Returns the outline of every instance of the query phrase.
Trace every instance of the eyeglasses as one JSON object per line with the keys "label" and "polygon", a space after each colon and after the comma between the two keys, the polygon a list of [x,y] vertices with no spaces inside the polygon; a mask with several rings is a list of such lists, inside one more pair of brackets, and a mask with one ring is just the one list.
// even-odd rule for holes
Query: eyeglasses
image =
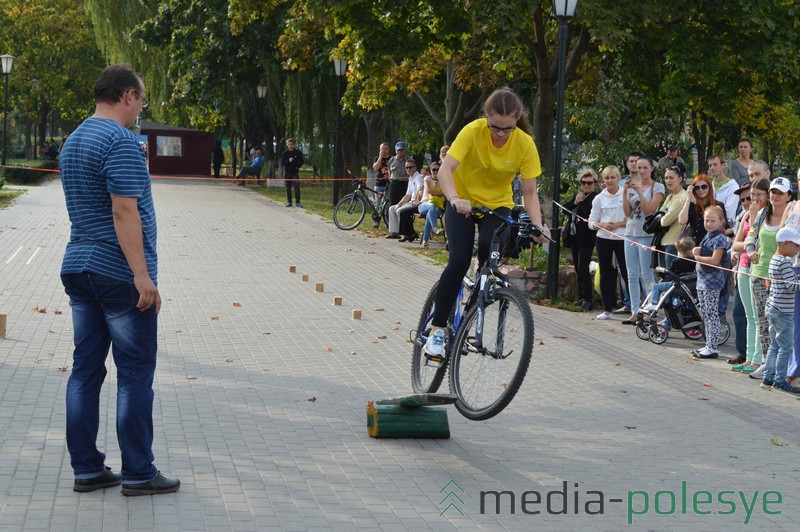
{"label": "eyeglasses", "polygon": [[500,132],[504,133],[508,133],[513,132],[516,128],[516,126],[514,126],[502,128],[489,123],[488,128],[493,132],[500,133]]}
{"label": "eyeglasses", "polygon": [[696,190],[706,190],[710,187],[706,184],[701,184],[699,185],[695,185],[694,188]]}
{"label": "eyeglasses", "polygon": [[431,168],[431,171],[434,172],[438,172],[439,170],[439,168]]}
{"label": "eyeglasses", "polygon": [[417,167],[413,166],[405,166],[405,169],[414,169]]}
{"label": "eyeglasses", "polygon": [[590,185],[595,185],[595,181],[585,181],[581,180],[580,183],[585,186]]}
{"label": "eyeglasses", "polygon": [[747,196],[740,199],[743,204],[745,201],[751,201],[751,196]]}
{"label": "eyeglasses", "polygon": [[142,102],[142,108],[147,108],[149,104],[149,101],[145,98],[143,98],[139,91],[135,89],[130,89]]}

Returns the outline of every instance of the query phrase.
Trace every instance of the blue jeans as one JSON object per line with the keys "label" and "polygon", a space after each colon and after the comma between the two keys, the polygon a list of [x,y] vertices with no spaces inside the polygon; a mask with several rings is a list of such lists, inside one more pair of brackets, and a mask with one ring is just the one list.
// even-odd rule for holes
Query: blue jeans
{"label": "blue jeans", "polygon": [[428,202],[424,202],[418,206],[418,210],[421,215],[425,215],[426,219],[422,237],[423,242],[430,240],[431,230],[437,228],[438,224],[438,218],[442,211],[432,203]]}
{"label": "blue jeans", "polygon": [[62,282],[70,299],[74,333],[73,368],[67,384],[66,409],[67,443],[75,478],[90,478],[103,472],[105,455],[97,449],[96,441],[99,428],[99,403],[100,393],[106,374],[105,362],[111,345],[118,376],[116,431],[121,453],[123,482],[148,481],[157,475],[152,452],[153,430],[152,414],[154,393],[152,387],[156,363],[157,341],[157,314],[154,306],[145,312],[135,308],[139,297],[134,285],[92,273],[62,275]]}
{"label": "blue jeans", "polygon": [[653,306],[656,306],[658,303],[662,294],[668,290],[673,284],[673,282],[669,281],[654,283],[650,292],[650,301]]}
{"label": "blue jeans", "polygon": [[793,348],[794,320],[793,313],[783,313],[767,304],[766,313],[769,324],[770,345],[766,355],[764,375],[764,380],[781,381],[786,379],[788,363],[791,356]]}
{"label": "blue jeans", "polygon": [[643,246],[651,246],[653,238],[651,234],[643,237],[627,236],[628,239],[637,243],[636,245],[626,242],[624,250],[628,277],[628,284],[631,312],[634,316],[639,310],[641,301],[642,287],[645,291],[649,290],[654,281],[653,271],[651,267],[652,255],[652,249],[643,249]]}

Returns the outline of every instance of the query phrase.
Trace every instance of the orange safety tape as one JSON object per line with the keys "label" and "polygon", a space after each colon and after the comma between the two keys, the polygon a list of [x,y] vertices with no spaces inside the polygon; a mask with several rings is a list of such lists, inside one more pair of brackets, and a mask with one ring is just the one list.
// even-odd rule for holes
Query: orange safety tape
{"label": "orange safety tape", "polygon": [[[603,230],[608,233],[623,240],[633,246],[641,246],[643,250],[649,250],[669,256],[677,258],[682,258],[689,261],[697,263],[697,261],[691,258],[685,257],[681,257],[656,248],[652,246],[643,245],[638,242],[626,238],[625,235],[621,235],[608,230]],[[742,272],[738,270],[738,265],[732,269],[726,268],[717,265],[701,264],[704,266],[711,267],[735,274],[739,274],[746,275],[750,277],[764,280],[771,283],[770,277],[764,277],[750,273]],[[588,223],[588,219],[581,217],[575,212],[569,209],[557,202],[553,201],[561,210],[572,215],[581,220]]]}

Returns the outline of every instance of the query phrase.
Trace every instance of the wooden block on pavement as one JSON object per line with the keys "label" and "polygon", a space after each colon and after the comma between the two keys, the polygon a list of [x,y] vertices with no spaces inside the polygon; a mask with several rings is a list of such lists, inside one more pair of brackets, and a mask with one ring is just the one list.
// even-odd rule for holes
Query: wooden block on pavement
{"label": "wooden block on pavement", "polygon": [[343,298],[340,296],[335,296],[333,299],[333,305],[337,306],[341,306],[343,301]]}
{"label": "wooden block on pavement", "polygon": [[290,265],[289,268],[289,272],[292,273],[296,273],[296,265]]}
{"label": "wooden block on pavement", "polygon": [[305,282],[309,281],[309,275],[307,274],[302,274],[301,279],[301,281]]}
{"label": "wooden block on pavement", "polygon": [[316,283],[315,290],[317,293],[321,293],[324,292],[324,284],[322,283]]}
{"label": "wooden block on pavement", "polygon": [[362,317],[362,311],[357,309],[353,309],[355,310],[352,310],[352,319],[356,320],[360,320]]}

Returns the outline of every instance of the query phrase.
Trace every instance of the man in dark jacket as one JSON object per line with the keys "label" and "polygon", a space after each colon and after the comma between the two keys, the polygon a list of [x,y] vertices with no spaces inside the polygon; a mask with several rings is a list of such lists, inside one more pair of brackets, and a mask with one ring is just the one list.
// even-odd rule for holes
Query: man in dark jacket
{"label": "man in dark jacket", "polygon": [[300,192],[299,169],[304,163],[303,155],[301,151],[295,148],[295,144],[294,139],[289,138],[286,142],[286,151],[283,152],[281,163],[284,170],[284,177],[287,195],[287,200],[286,207],[292,207],[292,188],[294,188],[295,204],[296,208],[302,208]]}

